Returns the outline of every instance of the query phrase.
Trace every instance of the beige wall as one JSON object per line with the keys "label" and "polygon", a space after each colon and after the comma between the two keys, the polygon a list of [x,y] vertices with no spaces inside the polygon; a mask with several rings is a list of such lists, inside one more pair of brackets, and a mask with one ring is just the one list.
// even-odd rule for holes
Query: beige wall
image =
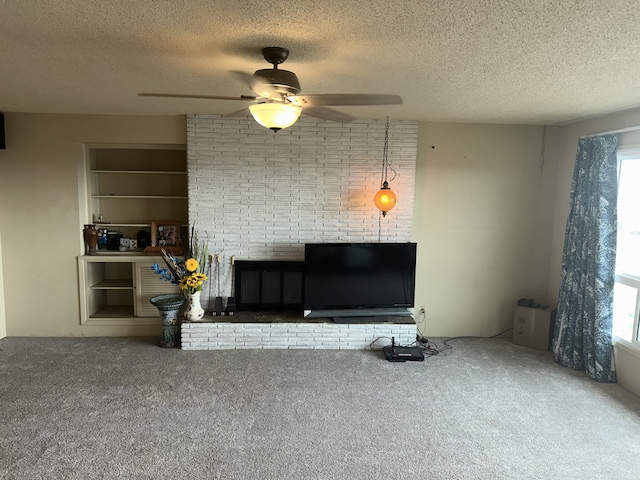
{"label": "beige wall", "polygon": [[478,125],[462,124],[427,124],[420,126],[419,132],[414,223],[414,239],[418,244],[418,264],[416,309],[425,306],[426,322],[420,321],[419,328],[426,336],[495,335],[511,327],[515,302],[523,296],[546,302],[550,242],[552,230],[555,166],[552,160],[546,157],[541,171],[543,127],[533,126]]}
{"label": "beige wall", "polygon": [[[542,127],[486,125],[428,124],[419,128],[414,227],[414,239],[419,245],[416,306],[427,308],[427,322],[419,325],[423,333],[430,336],[491,335],[507,329],[511,323],[513,303],[524,295],[544,302],[547,289],[555,172],[554,162],[546,158],[544,170],[540,171]],[[181,117],[139,117],[8,114],[6,118],[9,150],[1,153],[4,164],[11,165],[0,179],[2,254],[4,261],[7,335],[113,335],[148,334],[150,330],[110,327],[79,326],[76,256],[81,253],[81,220],[79,216],[78,165],[83,153],[81,143],[186,143],[185,119]],[[20,278],[19,282],[7,282],[8,278]]]}
{"label": "beige wall", "polygon": [[5,114],[7,142],[7,150],[0,152],[0,162],[3,166],[0,178],[0,231],[2,235],[1,255],[4,274],[4,295],[7,336],[77,336],[142,334],[157,333],[160,329],[80,326],[77,257],[81,252],[81,227],[88,219],[81,220],[79,214],[78,166],[83,154],[82,143],[131,143],[186,144],[186,117],[149,117],[27,114]]}
{"label": "beige wall", "polygon": [[1,233],[0,229],[0,339],[7,336],[6,321],[5,307],[4,296],[4,281],[2,263],[2,250]]}

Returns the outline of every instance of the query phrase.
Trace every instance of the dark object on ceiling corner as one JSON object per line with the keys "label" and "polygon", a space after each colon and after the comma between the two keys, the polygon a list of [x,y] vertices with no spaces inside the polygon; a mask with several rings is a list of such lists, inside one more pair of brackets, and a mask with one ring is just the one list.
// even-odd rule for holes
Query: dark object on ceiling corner
{"label": "dark object on ceiling corner", "polygon": [[6,145],[5,126],[4,113],[0,113],[0,149],[6,149]]}

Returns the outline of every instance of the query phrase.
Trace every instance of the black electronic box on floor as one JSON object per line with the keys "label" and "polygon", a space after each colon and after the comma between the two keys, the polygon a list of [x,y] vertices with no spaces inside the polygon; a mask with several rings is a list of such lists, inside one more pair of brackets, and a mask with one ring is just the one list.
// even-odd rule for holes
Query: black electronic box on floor
{"label": "black electronic box on floor", "polygon": [[391,345],[384,346],[383,351],[386,359],[391,362],[420,361],[424,361],[424,355],[420,347],[406,347],[395,345],[395,340],[392,336],[392,341]]}

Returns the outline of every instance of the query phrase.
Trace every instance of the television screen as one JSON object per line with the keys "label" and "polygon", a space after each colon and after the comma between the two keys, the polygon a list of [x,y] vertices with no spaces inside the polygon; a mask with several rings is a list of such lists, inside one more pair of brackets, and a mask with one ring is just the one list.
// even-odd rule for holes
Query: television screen
{"label": "television screen", "polygon": [[395,315],[410,314],[414,305],[415,283],[416,243],[325,243],[325,244],[305,244],[304,283],[303,302],[306,316],[336,316]]}

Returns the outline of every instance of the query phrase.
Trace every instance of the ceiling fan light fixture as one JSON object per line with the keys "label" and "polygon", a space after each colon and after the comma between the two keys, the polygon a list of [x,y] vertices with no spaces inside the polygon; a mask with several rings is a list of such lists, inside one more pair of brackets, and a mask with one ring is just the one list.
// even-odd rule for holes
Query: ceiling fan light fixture
{"label": "ceiling fan light fixture", "polygon": [[279,103],[262,103],[249,106],[249,110],[257,123],[276,132],[280,130],[291,126],[297,121],[301,114],[302,108],[296,105]]}

